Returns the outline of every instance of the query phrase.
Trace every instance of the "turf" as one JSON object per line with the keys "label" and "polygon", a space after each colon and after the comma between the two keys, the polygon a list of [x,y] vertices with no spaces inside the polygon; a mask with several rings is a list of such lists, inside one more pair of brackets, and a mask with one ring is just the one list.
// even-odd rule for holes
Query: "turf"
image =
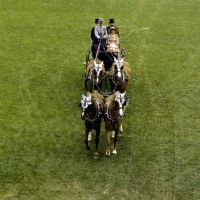
{"label": "turf", "polygon": [[[56,199],[90,199],[142,200],[153,199],[196,200],[200,199],[200,169],[199,165],[200,135],[200,76],[199,55],[200,51],[199,26],[200,0],[148,0],[108,1],[102,0],[98,2],[91,0],[74,1],[54,0],[17,0],[1,0],[0,5],[0,152],[0,200],[30,199]],[[103,122],[100,139],[100,156],[97,160],[93,158],[93,149],[87,152],[83,142],[84,138],[84,124],[80,117],[80,110],[78,106],[81,99],[81,94],[86,92],[82,76],[84,69],[85,49],[90,46],[90,33],[94,19],[100,17],[104,17],[106,26],[110,18],[115,18],[116,24],[120,32],[120,44],[126,51],[126,61],[130,63],[132,70],[132,79],[127,88],[127,95],[132,97],[123,123],[124,133],[120,134],[117,146],[118,156],[107,158],[105,154],[105,135]]]}

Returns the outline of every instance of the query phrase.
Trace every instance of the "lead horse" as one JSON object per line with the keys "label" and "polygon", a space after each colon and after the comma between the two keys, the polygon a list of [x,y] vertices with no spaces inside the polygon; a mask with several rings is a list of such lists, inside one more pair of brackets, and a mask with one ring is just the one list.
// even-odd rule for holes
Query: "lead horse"
{"label": "lead horse", "polygon": [[96,159],[99,155],[98,148],[99,141],[99,137],[101,125],[101,121],[103,116],[103,107],[105,100],[103,96],[95,90],[93,93],[87,92],[86,96],[85,94],[82,95],[82,99],[80,105],[80,107],[82,107],[81,115],[81,119],[84,120],[85,120],[85,139],[86,149],[90,151],[90,147],[89,143],[90,139],[89,140],[90,135],[90,131],[94,129],[96,132],[96,137],[95,139],[96,147],[95,151],[94,156]]}
{"label": "lead horse", "polygon": [[121,91],[119,92],[124,93],[126,91],[126,87],[129,81],[130,81],[131,75],[131,68],[128,62],[124,61],[124,58],[120,59],[116,59],[114,56],[114,61],[110,70],[109,74],[109,78],[111,86],[111,90],[114,94],[115,91]]}
{"label": "lead horse", "polygon": [[117,153],[116,149],[117,137],[120,130],[124,130],[122,128],[122,122],[125,111],[126,106],[125,93],[127,92],[121,93],[118,91],[115,92],[115,93],[107,97],[104,106],[104,118],[105,122],[106,140],[106,145],[107,143],[106,150],[106,156],[110,156],[110,135],[111,131],[114,131],[113,142],[113,148],[112,155],[116,155]]}

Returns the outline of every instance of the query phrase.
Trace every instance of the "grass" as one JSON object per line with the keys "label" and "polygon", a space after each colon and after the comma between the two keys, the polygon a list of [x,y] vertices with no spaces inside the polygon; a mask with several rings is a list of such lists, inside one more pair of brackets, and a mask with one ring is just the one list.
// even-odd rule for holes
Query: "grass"
{"label": "grass", "polygon": [[[0,4],[0,41],[1,45],[0,56],[0,199],[4,200],[27,199],[83,199],[117,199],[123,200],[133,199],[142,200],[152,199],[185,200],[190,199],[195,200],[200,199],[199,185],[200,181],[199,153],[200,125],[200,109],[199,102],[200,98],[199,37],[199,26],[200,0],[187,0],[183,1],[160,0],[144,1],[146,0],[122,1],[86,1],[40,0],[30,1],[20,0],[16,2],[12,0],[3,0]],[[109,18],[115,18],[116,24],[120,31],[120,45],[126,49],[126,59],[132,66],[132,79],[127,89],[127,95],[132,97],[123,123],[124,131],[119,137],[117,146],[118,156],[107,158],[105,154],[105,136],[103,122],[100,140],[100,159],[93,159],[93,151],[86,151],[84,143],[84,125],[80,118],[80,112],[78,105],[81,99],[81,94],[85,92],[82,76],[84,68],[82,64],[85,60],[85,50],[90,44],[90,30],[93,25],[93,20],[98,17],[103,17],[108,22]]]}

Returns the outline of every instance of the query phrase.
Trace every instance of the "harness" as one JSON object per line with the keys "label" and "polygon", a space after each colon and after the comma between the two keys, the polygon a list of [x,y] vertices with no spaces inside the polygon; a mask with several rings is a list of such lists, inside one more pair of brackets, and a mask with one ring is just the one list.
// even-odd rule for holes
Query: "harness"
{"label": "harness", "polygon": [[[99,91],[100,89],[100,88],[98,84],[93,81],[92,77],[94,69],[94,67],[93,67],[91,68],[90,68],[89,72],[89,76],[85,78],[85,80],[89,80],[93,85],[93,90],[94,88],[95,85],[98,89]],[[106,74],[104,77],[98,76],[97,76],[100,80],[101,83],[104,78],[105,78]]]}
{"label": "harness", "polygon": [[[111,73],[110,79],[112,79],[112,82],[116,85],[118,85],[124,82],[125,80],[125,71],[124,70],[120,71],[116,71],[116,73],[115,70],[112,70],[112,75]],[[114,81],[115,76],[116,75],[114,74],[120,72],[121,72],[122,76],[122,77],[121,81]]]}
{"label": "harness", "polygon": [[[117,86],[121,84],[125,81],[125,71],[124,70],[120,73],[122,73],[122,77],[121,81],[115,81],[115,72],[116,71],[112,70],[112,74],[111,74],[110,78],[112,81],[112,82],[115,86],[113,89],[113,93],[117,88]],[[118,70],[117,72],[119,72]]]}
{"label": "harness", "polygon": [[[119,116],[115,118],[113,118],[109,113],[109,109],[110,111],[109,106],[111,102],[110,100],[106,105],[106,112],[104,113],[108,119],[112,121],[113,122],[117,121],[121,118],[124,116],[117,115]],[[119,107],[119,109],[120,109],[120,108]]]}
{"label": "harness", "polygon": [[101,108],[101,104],[94,98],[92,99],[96,102],[97,106],[96,116],[93,118],[92,119],[89,115],[90,113],[85,116],[85,119],[89,121],[94,124],[94,120],[95,122],[98,118],[99,120],[100,115],[102,115]]}

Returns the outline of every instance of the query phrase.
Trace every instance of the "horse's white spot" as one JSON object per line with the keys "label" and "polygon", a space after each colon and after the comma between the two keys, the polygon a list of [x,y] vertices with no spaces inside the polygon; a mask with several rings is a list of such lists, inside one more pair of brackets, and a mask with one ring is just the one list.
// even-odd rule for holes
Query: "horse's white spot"
{"label": "horse's white spot", "polygon": [[123,130],[123,127],[121,122],[120,127],[120,131],[122,134]]}
{"label": "horse's white spot", "polygon": [[106,151],[106,156],[110,157],[108,156],[110,156],[110,151]]}
{"label": "horse's white spot", "polygon": [[91,131],[90,133],[89,131],[88,137],[88,141],[91,141],[92,139]]}
{"label": "horse's white spot", "polygon": [[81,116],[84,117],[84,112],[83,113],[82,111]]}
{"label": "horse's white spot", "polygon": [[121,118],[123,115],[124,115],[122,107],[119,109],[119,114]]}
{"label": "horse's white spot", "polygon": [[117,73],[117,77],[120,78],[122,77],[121,71]]}
{"label": "horse's white spot", "polygon": [[112,152],[112,155],[116,155],[117,153],[118,152],[114,149]]}
{"label": "horse's white spot", "polygon": [[112,131],[112,138],[116,137],[115,136],[115,131]]}

